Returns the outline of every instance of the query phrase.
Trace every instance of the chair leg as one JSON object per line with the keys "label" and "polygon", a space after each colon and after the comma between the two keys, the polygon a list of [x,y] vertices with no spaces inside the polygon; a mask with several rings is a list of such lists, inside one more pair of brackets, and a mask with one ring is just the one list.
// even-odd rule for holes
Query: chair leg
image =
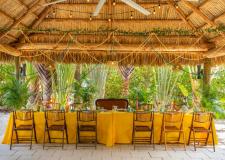
{"label": "chair leg", "polygon": [[19,143],[18,133],[16,129],[15,131],[16,137],[16,143]]}
{"label": "chair leg", "polygon": [[51,143],[50,131],[47,129],[48,137],[49,143]]}
{"label": "chair leg", "polygon": [[186,152],[186,141],[185,137],[186,139],[185,132],[183,130],[182,134],[183,132],[183,138],[184,148]]}
{"label": "chair leg", "polygon": [[152,138],[153,150],[155,149],[154,136],[154,130],[152,130]]}
{"label": "chair leg", "polygon": [[97,127],[96,125],[95,136],[95,149],[97,149]]}
{"label": "chair leg", "polygon": [[68,134],[67,127],[65,126],[66,138],[67,144],[69,144],[68,138]]}
{"label": "chair leg", "polygon": [[133,132],[132,142],[134,147],[134,151],[135,150],[135,146],[136,148],[135,143],[135,129]]}
{"label": "chair leg", "polygon": [[43,149],[44,151],[45,144],[45,140],[46,128],[45,128],[44,132],[43,145]]}
{"label": "chair leg", "polygon": [[62,150],[64,147],[64,131],[63,129],[62,140]]}
{"label": "chair leg", "polygon": [[78,141],[78,135],[76,133],[76,149],[77,151]]}
{"label": "chair leg", "polygon": [[33,134],[33,130],[32,128],[31,132],[30,145],[30,151],[32,148],[32,144]]}
{"label": "chair leg", "polygon": [[34,124],[34,136],[36,144],[38,143],[37,140],[36,129]]}
{"label": "chair leg", "polygon": [[195,135],[195,131],[193,131],[194,144],[194,149],[196,152],[196,142]]}
{"label": "chair leg", "polygon": [[212,129],[212,137],[213,149],[215,153],[215,147],[214,134]]}
{"label": "chair leg", "polygon": [[190,129],[188,141],[188,146],[190,143],[192,131],[191,129]]}
{"label": "chair leg", "polygon": [[160,146],[162,143],[162,141],[163,133],[165,131],[161,130],[160,137]]}
{"label": "chair leg", "polygon": [[163,134],[164,132],[164,140],[165,150],[167,150],[167,141],[166,132],[164,130]]}
{"label": "chair leg", "polygon": [[12,149],[13,137],[14,130],[12,128],[12,132],[10,144],[10,151]]}

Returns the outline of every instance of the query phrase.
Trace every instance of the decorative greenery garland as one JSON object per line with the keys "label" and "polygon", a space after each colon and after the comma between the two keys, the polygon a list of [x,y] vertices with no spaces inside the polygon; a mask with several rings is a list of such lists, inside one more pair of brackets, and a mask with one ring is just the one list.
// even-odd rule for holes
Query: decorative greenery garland
{"label": "decorative greenery garland", "polygon": [[11,30],[16,31],[21,31],[29,33],[46,33],[44,32],[53,33],[58,32],[63,33],[82,34],[97,34],[104,35],[108,33],[112,32],[115,34],[121,35],[139,36],[146,36],[152,33],[153,33],[159,36],[165,36],[174,35],[187,36],[205,34],[212,34],[217,35],[221,33],[225,32],[225,26],[221,24],[222,25],[220,25],[216,27],[212,27],[204,29],[191,30],[187,29],[182,29],[162,28],[154,28],[148,31],[142,31],[138,32],[130,30],[121,30],[117,28],[112,28],[114,29],[104,26],[99,27],[96,31],[95,29],[95,31],[87,29],[82,29],[64,30],[60,30],[55,28],[47,29],[41,29],[21,28],[15,28],[11,29],[7,28],[0,28],[0,33],[3,33]]}

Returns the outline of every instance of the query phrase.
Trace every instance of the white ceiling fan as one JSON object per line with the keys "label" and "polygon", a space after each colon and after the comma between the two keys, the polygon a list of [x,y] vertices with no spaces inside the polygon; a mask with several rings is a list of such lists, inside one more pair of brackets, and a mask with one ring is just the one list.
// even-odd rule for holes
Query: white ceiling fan
{"label": "white ceiling fan", "polygon": [[[150,13],[150,12],[141,6],[137,4],[137,3],[132,0],[120,0],[123,2],[133,8],[137,10],[145,15],[149,15]],[[107,0],[99,0],[99,2],[93,14],[93,16],[97,16],[99,13],[101,9],[106,1]]]}
{"label": "white ceiling fan", "polygon": [[67,1],[68,0],[56,0],[43,4],[44,7],[55,4]]}

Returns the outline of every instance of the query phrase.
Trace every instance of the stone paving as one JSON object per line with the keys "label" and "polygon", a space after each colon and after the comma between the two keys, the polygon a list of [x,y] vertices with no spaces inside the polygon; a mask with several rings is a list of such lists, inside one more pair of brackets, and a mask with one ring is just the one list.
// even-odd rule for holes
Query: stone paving
{"label": "stone paving", "polygon": [[[187,150],[184,152],[182,145],[179,149],[179,146],[169,146],[166,152],[163,145],[157,145],[154,151],[151,146],[139,147],[135,150],[134,150],[132,145],[116,145],[113,147],[107,147],[103,145],[98,145],[96,150],[93,148],[85,148],[76,150],[74,145],[65,145],[64,149],[58,148],[46,148],[44,151],[41,144],[34,144],[32,150],[27,147],[16,147],[9,151],[9,145],[4,145],[0,144],[0,160],[225,160],[225,143],[224,145],[225,137],[225,133],[224,131],[225,125],[224,121],[217,121],[216,126],[218,135],[220,142],[216,147],[216,152],[213,152],[212,148],[198,148],[197,151],[193,151],[193,146],[187,146]],[[8,116],[7,114],[0,114],[0,138],[3,135],[5,127],[6,126],[2,124],[6,124]]]}

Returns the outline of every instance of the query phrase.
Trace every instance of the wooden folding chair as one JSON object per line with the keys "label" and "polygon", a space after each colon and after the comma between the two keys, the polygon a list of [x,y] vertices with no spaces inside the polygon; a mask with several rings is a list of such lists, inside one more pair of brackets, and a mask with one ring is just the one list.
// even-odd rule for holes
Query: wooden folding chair
{"label": "wooden folding chair", "polygon": [[[94,111],[78,111],[77,114],[77,138],[76,149],[80,146],[80,147],[93,147],[97,148],[97,113]],[[86,146],[82,145],[83,146],[79,145],[78,147],[78,144],[86,144],[84,145]],[[95,144],[93,145],[86,145],[88,144]]]}
{"label": "wooden folding chair", "polygon": [[[48,142],[51,143],[52,143],[52,139],[53,140],[61,139],[62,148],[63,150],[64,144],[65,137],[66,139],[67,145],[68,143],[68,135],[66,121],[65,112],[60,110],[46,110],[45,113],[45,128],[44,133],[43,146],[43,150],[45,146],[45,136],[47,131],[48,138]],[[62,138],[54,137],[51,136],[50,132],[62,132]],[[66,133],[66,138],[64,134],[64,133]],[[49,147],[53,147],[52,146],[49,146]],[[56,147],[57,146],[53,146],[54,147]],[[56,143],[55,141],[54,143]]]}
{"label": "wooden folding chair", "polygon": [[[37,143],[36,131],[35,129],[34,116],[34,112],[31,110],[22,110],[18,111],[13,111],[13,125],[11,139],[10,146],[10,150],[12,149],[14,138],[13,140],[14,133],[15,131],[16,141],[15,143],[18,144],[21,142],[29,142],[30,144],[30,149],[32,149],[33,134],[34,136],[35,142]],[[18,132],[20,132],[20,131],[24,133],[25,132],[29,132],[31,133],[29,137],[22,137],[21,135],[21,138],[19,137]]]}
{"label": "wooden folding chair", "polygon": [[[132,142],[134,145],[134,149],[136,148],[136,144],[153,144],[153,149],[155,148],[154,143],[154,112],[141,111],[139,112],[135,112],[133,117],[133,135]],[[144,132],[145,133],[149,133],[149,136],[143,136],[137,135]]]}
{"label": "wooden folding chair", "polygon": [[[194,149],[196,152],[196,142],[198,142],[198,146],[201,142],[202,143],[206,146],[208,145],[208,140],[211,133],[212,138],[213,148],[213,149],[215,153],[215,149],[214,134],[212,129],[213,113],[209,112],[195,112],[197,113],[193,113],[192,122],[190,129],[188,144],[189,146],[190,142],[194,142]],[[196,135],[197,133],[204,134],[202,133],[206,133],[206,137],[201,138],[197,138]],[[193,138],[192,136],[193,133]]]}
{"label": "wooden folding chair", "polygon": [[[165,150],[167,150],[167,145],[168,139],[169,141],[169,143],[180,143],[181,133],[183,136],[183,141],[184,149],[186,150],[185,133],[183,129],[183,120],[184,114],[181,112],[165,112],[164,114],[163,112],[163,117],[161,131],[160,140],[160,144],[162,144],[162,138],[164,137]],[[175,134],[172,135],[174,135],[173,137],[169,137],[170,139],[170,141],[167,136],[168,133],[174,133],[178,133],[178,135],[176,138]]]}

